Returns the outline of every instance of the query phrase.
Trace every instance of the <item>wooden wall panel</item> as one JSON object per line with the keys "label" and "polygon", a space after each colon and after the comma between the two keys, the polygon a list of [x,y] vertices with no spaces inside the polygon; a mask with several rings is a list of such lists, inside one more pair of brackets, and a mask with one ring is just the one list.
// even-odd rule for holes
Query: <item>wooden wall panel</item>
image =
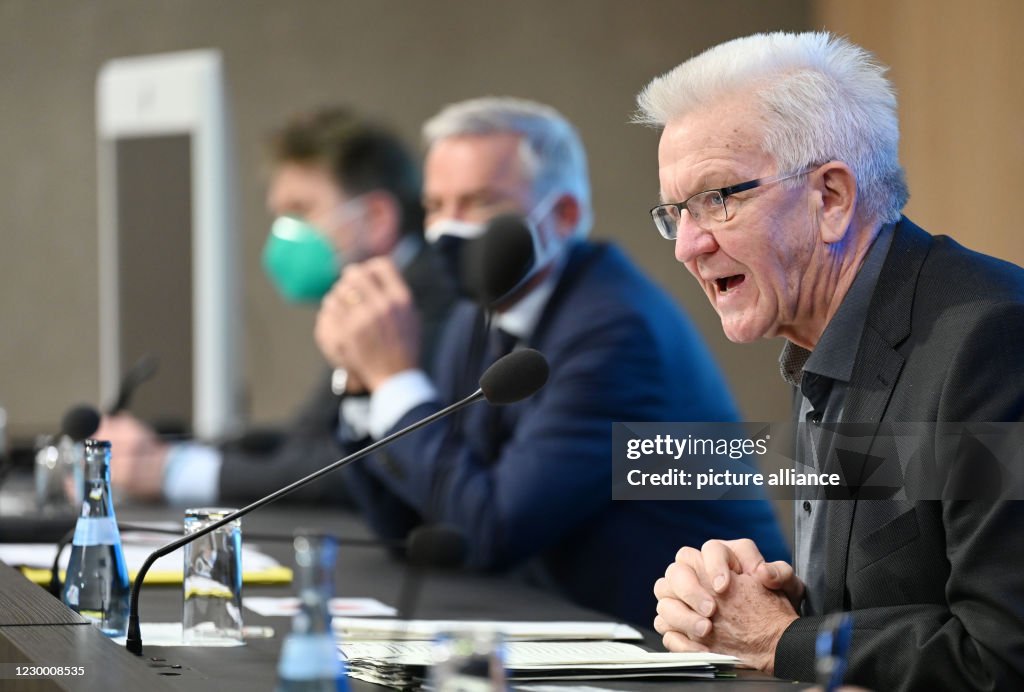
{"label": "wooden wall panel", "polygon": [[1017,0],[861,0],[816,0],[812,5],[812,25],[842,34],[870,50],[891,67],[890,75],[898,91],[902,130],[901,154],[912,193],[906,214],[932,233],[947,233],[969,247],[1024,265],[1024,231],[1018,212],[1024,191],[1024,2]]}

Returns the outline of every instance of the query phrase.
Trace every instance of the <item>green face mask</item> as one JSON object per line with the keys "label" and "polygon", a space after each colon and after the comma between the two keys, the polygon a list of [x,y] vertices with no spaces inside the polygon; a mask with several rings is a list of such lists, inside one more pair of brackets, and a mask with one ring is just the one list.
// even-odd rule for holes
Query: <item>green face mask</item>
{"label": "green face mask", "polygon": [[297,303],[315,303],[322,299],[338,279],[344,260],[339,253],[315,227],[300,219],[283,215],[275,220],[262,252],[262,265],[267,276],[286,300]]}

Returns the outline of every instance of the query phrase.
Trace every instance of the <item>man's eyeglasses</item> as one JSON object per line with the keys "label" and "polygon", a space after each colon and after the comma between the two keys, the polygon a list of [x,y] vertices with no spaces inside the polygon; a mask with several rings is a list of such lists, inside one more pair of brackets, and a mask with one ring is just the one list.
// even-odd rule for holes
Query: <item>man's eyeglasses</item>
{"label": "man's eyeglasses", "polygon": [[651,208],[650,213],[660,234],[671,241],[676,239],[683,209],[687,211],[695,222],[704,230],[712,230],[715,224],[727,221],[730,217],[725,198],[735,194],[803,175],[813,171],[814,166],[801,171],[762,178],[749,181],[726,187],[699,192],[682,202],[660,204]]}

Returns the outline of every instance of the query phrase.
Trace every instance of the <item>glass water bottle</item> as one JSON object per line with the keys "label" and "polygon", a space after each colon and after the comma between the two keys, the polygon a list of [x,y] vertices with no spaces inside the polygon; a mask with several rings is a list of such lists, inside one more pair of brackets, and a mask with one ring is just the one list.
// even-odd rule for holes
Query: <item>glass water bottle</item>
{"label": "glass water bottle", "polygon": [[296,573],[300,611],[293,618],[293,629],[284,641],[278,667],[277,692],[347,692],[348,686],[345,672],[332,631],[328,604],[333,594],[334,570],[338,549],[337,540],[331,536],[302,534],[295,537]]}
{"label": "glass water bottle", "polygon": [[84,444],[84,477],[81,512],[77,521],[62,594],[62,601],[84,617],[93,621],[105,635],[112,637],[125,636],[129,609],[130,584],[111,496],[109,469],[111,446],[108,441],[86,440]]}

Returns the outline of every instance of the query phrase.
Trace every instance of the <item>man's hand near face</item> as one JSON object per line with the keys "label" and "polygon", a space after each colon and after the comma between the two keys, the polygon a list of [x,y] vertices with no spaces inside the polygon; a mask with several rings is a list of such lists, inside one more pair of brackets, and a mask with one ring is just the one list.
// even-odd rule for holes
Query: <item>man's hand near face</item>
{"label": "man's hand near face", "polygon": [[390,257],[377,257],[358,264],[348,265],[342,276],[322,302],[315,330],[316,341],[327,361],[336,367],[343,367],[371,392],[387,379],[400,372],[419,367],[420,321],[407,286]]}

